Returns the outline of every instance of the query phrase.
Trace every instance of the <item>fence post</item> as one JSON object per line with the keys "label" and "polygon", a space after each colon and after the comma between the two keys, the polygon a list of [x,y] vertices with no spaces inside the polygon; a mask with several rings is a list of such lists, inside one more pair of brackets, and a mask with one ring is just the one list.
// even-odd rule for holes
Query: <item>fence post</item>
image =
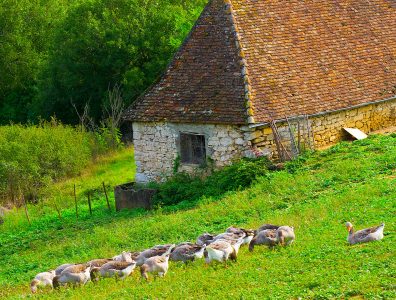
{"label": "fence post", "polygon": [[30,226],[31,224],[31,222],[29,217],[27,205],[23,194],[22,195],[22,200],[24,204],[24,208],[26,217],[29,223]]}
{"label": "fence post", "polygon": [[54,203],[55,209],[57,212],[59,219],[62,220],[61,212],[60,211],[56,203]]}
{"label": "fence post", "polygon": [[76,186],[74,183],[74,193],[75,207],[76,215],[76,219],[78,219],[78,207],[77,203],[76,190]]}
{"label": "fence post", "polygon": [[107,204],[109,211],[111,211],[111,209],[107,193],[106,189],[105,184],[106,183],[102,182],[104,193],[106,198]]}
{"label": "fence post", "polygon": [[90,214],[92,216],[91,200],[90,196],[90,193],[89,191],[87,195],[88,197],[88,202]]}

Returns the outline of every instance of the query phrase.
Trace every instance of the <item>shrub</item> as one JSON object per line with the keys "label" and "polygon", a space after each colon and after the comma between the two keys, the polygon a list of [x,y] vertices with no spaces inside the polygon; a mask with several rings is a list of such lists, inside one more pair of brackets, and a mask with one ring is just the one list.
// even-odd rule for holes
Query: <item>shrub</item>
{"label": "shrub", "polygon": [[35,199],[40,189],[45,186],[62,178],[72,176],[77,174],[91,161],[94,155],[102,153],[108,149],[105,143],[100,144],[99,135],[87,132],[70,126],[64,125],[53,119],[49,122],[42,122],[38,125],[33,126],[25,125],[12,125],[0,127],[0,202],[10,201],[15,204],[19,204],[18,199],[22,193],[31,200]]}
{"label": "shrub", "polygon": [[184,202],[194,203],[204,196],[207,197],[218,197],[222,195],[226,192],[248,187],[259,177],[266,175],[271,162],[266,158],[262,157],[257,159],[243,159],[231,165],[219,170],[213,172],[212,174],[205,178],[198,176],[194,176],[184,173],[178,173],[168,179],[165,183],[159,184],[152,184],[152,186],[158,189],[158,193],[153,198],[154,205],[166,205],[164,206],[175,205]]}

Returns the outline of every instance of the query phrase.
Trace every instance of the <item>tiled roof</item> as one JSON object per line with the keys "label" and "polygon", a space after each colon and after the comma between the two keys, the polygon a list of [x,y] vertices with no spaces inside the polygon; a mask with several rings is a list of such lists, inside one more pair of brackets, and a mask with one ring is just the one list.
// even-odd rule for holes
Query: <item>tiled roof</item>
{"label": "tiled roof", "polygon": [[245,123],[246,118],[244,104],[244,85],[241,73],[241,67],[232,23],[229,14],[225,13],[224,0],[217,0],[207,6],[183,45],[159,82],[153,86],[146,95],[136,101],[135,105],[128,109],[125,114],[126,119],[141,121],[160,121],[164,120],[178,122],[217,123],[221,124],[236,123]]}
{"label": "tiled roof", "polygon": [[291,0],[287,1],[271,0],[213,0],[208,6],[188,39],[160,82],[148,94],[141,98],[128,114],[136,120],[145,121],[167,120],[177,122],[222,123],[245,123],[250,114],[256,123],[303,114],[312,114],[340,109],[389,98],[396,94],[396,0],[340,0],[336,1],[322,0]]}

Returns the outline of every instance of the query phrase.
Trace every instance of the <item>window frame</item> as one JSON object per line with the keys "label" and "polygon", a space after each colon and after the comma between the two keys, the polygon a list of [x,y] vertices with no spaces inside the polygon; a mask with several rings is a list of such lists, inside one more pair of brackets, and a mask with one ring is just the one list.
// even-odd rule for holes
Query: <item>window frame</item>
{"label": "window frame", "polygon": [[[181,131],[179,133],[178,152],[180,159],[180,163],[184,165],[188,165],[199,166],[205,164],[208,156],[207,142],[207,138],[205,134],[201,133]],[[201,149],[197,152],[202,151],[202,157],[197,157],[194,153],[194,148],[197,149],[192,143],[194,142],[192,137],[201,137],[199,142],[202,144],[197,147]],[[186,158],[184,154],[187,149],[183,149],[184,145],[185,145],[186,141],[183,141],[183,136],[189,137],[189,141],[187,141],[189,154],[186,156],[191,156]]]}

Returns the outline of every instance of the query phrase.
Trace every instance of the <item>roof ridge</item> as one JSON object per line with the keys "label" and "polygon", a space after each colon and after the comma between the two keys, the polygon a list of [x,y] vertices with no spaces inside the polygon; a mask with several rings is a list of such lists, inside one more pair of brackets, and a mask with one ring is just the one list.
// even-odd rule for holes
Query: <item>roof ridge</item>
{"label": "roof ridge", "polygon": [[240,60],[240,64],[242,68],[241,73],[243,77],[244,81],[244,96],[245,102],[244,104],[246,109],[247,119],[248,124],[255,124],[254,116],[253,101],[252,103],[251,83],[249,77],[248,65],[245,56],[244,50],[243,50],[241,38],[239,34],[238,27],[236,22],[233,8],[231,0],[224,0],[225,4],[226,12],[230,13],[230,19],[236,40],[236,46]]}

